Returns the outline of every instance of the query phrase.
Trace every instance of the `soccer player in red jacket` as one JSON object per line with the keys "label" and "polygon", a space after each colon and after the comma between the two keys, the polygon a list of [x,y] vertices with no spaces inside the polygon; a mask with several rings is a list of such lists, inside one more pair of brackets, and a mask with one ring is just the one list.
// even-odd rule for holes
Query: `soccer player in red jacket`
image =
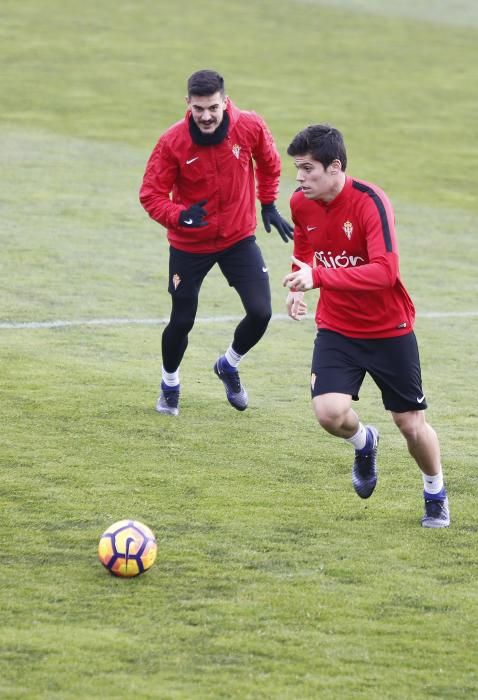
{"label": "soccer player in red jacket", "polygon": [[149,159],[140,192],[140,202],[151,217],[166,228],[170,245],[168,290],[172,298],[171,316],[162,336],[162,379],[156,411],[178,416],[180,387],[179,367],[188,344],[188,335],[194,325],[200,288],[205,277],[217,262],[229,285],[236,289],[244,306],[245,315],[236,328],[231,344],[212,369],[223,383],[229,403],[240,412],[247,408],[248,398],[237,369],[242,358],[262,338],[271,317],[271,297],[267,268],[254,236],[256,225],[255,194],[261,202],[262,219],[267,233],[273,225],[286,243],[292,238],[292,226],[280,216],[274,203],[277,198],[281,166],[280,158],[269,129],[261,117],[254,113],[238,109],[226,95],[222,76],[212,70],[199,70],[188,79],[187,111],[184,119],[171,126],[160,138]]}
{"label": "soccer player in red jacket", "polygon": [[311,376],[312,407],[319,424],[330,434],[343,438],[356,450],[351,479],[356,492],[362,498],[370,497],[378,480],[377,455],[379,436],[376,427],[363,425],[352,407],[352,400],[358,400],[359,391],[366,373],[370,375],[380,390],[385,409],[389,410],[423,476],[425,508],[422,526],[432,528],[447,527],[450,522],[448,502],[442,471],[439,442],[436,434],[425,418],[426,401],[422,387],[419,354],[413,327],[415,318],[414,306],[400,278],[399,259],[392,206],[384,192],[374,185],[346,175],[347,156],[342,134],[327,124],[308,126],[296,136],[287,150],[297,169],[297,180],[300,186],[290,199],[294,225],[294,251],[292,272],[285,277],[284,284],[290,290],[286,301],[289,315],[298,321],[306,314],[305,291],[319,287],[320,295],[315,318],[318,330],[313,353]]}

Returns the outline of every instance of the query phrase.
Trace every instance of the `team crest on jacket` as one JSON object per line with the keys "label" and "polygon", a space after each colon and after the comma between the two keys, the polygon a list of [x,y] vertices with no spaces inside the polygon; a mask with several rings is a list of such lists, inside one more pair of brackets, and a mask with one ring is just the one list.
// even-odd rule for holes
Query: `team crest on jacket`
{"label": "team crest on jacket", "polygon": [[343,230],[348,239],[349,240],[350,240],[353,232],[353,227],[352,223],[348,220],[343,224]]}
{"label": "team crest on jacket", "polygon": [[232,148],[232,152],[236,159],[239,159],[240,155],[241,148],[238,144],[234,144]]}
{"label": "team crest on jacket", "polygon": [[175,291],[179,285],[181,281],[181,280],[180,276],[176,273],[175,273],[172,278],[172,281]]}

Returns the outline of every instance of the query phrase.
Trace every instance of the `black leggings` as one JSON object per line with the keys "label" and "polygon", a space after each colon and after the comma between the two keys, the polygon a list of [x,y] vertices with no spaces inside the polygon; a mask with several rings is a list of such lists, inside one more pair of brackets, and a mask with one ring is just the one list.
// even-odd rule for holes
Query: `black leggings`
{"label": "black leggings", "polygon": [[[170,320],[162,335],[162,348],[163,366],[167,372],[175,372],[180,365],[188,344],[188,335],[194,324],[198,303],[196,299],[194,304],[191,299],[173,299],[173,305]],[[261,338],[265,332],[271,317],[271,310],[270,299],[258,298],[251,295],[253,299],[240,295],[247,313],[235,329],[232,346],[237,353],[243,355],[249,351]]]}
{"label": "black leggings", "polygon": [[183,259],[187,259],[187,255],[178,255],[175,250],[170,259],[170,291],[172,298],[172,308],[170,320],[162,335],[162,356],[164,369],[168,372],[177,371],[188,345],[188,335],[194,324],[198,306],[199,289],[204,278],[213,265],[217,262],[230,285],[234,287],[240,296],[246,314],[236,327],[233,338],[232,347],[240,355],[246,354],[261,338],[266,330],[272,314],[269,279],[261,253],[253,238],[249,238],[223,253],[208,257],[209,264],[202,265],[202,271],[195,276],[195,285],[173,287],[172,278],[179,273],[180,279],[191,280],[191,266],[187,268],[190,275],[184,274]]}

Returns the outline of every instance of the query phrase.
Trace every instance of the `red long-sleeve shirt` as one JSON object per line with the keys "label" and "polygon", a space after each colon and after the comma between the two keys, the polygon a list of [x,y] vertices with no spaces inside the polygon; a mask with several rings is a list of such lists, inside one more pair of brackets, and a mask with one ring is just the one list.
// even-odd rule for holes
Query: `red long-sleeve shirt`
{"label": "red long-sleeve shirt", "polygon": [[[228,98],[227,107],[230,122],[227,137],[218,145],[198,145],[192,140],[189,129],[190,110],[186,114],[185,118],[168,129],[160,138],[149,159],[140,192],[140,202],[151,217],[166,228],[169,242],[174,248],[195,253],[209,253],[224,249],[253,234],[256,227],[255,197],[257,183],[257,197],[263,203],[271,203],[277,199],[281,166],[280,158],[269,129],[261,117],[255,113],[239,110]],[[199,228],[183,227],[178,224],[180,212],[203,200],[207,200],[205,206],[208,225]]]}
{"label": "red long-sleeve shirt", "polygon": [[313,266],[313,284],[321,290],[316,315],[317,327],[332,330],[349,337],[362,338],[382,338],[403,335],[413,331],[416,310],[399,276],[399,258],[392,207],[385,193],[375,185],[346,176],[344,187],[335,199],[327,204],[320,201],[307,199],[301,190],[296,190],[291,199],[291,208],[294,225],[294,256]]}

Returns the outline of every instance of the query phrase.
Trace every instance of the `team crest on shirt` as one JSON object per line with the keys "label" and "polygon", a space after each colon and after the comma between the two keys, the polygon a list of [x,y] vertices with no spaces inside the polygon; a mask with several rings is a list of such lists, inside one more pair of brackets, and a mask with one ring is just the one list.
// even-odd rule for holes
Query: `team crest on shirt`
{"label": "team crest on shirt", "polygon": [[241,148],[238,144],[234,144],[232,148],[232,152],[236,159],[239,159],[240,155]]}
{"label": "team crest on shirt", "polygon": [[172,278],[172,283],[174,287],[175,291],[176,290],[181,282],[181,280],[180,276],[176,273],[175,273]]}
{"label": "team crest on shirt", "polygon": [[353,231],[353,227],[352,223],[348,220],[343,224],[343,230],[349,241],[351,239]]}

